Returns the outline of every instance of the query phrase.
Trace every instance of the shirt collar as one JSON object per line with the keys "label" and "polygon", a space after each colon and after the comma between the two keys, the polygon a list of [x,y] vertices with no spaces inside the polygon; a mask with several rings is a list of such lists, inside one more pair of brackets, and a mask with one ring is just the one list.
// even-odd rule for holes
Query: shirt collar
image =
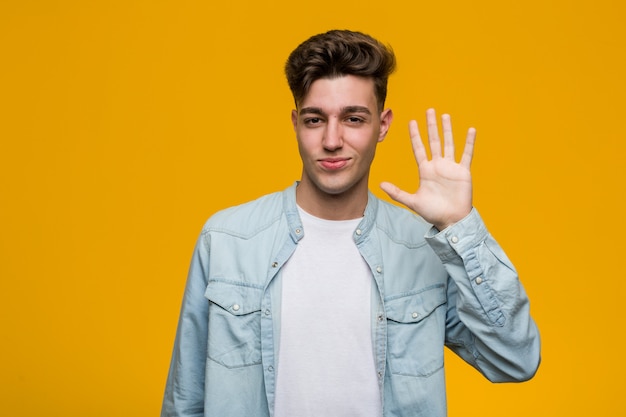
{"label": "shirt collar", "polygon": [[[290,236],[296,243],[304,236],[302,224],[297,208],[296,201],[296,189],[298,180],[283,192],[283,207],[289,229]],[[355,231],[355,239],[357,243],[366,237],[374,226],[379,202],[378,198],[368,191],[368,202],[365,209],[363,218]]]}

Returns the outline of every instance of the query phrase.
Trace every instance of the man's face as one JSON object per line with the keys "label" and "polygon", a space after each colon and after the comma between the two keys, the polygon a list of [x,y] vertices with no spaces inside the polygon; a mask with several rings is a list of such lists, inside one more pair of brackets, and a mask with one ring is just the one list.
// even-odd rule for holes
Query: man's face
{"label": "man's face", "polygon": [[300,186],[301,192],[313,199],[315,195],[328,196],[353,195],[360,192],[367,193],[369,170],[375,154],[377,143],[384,139],[392,119],[392,114],[390,110],[379,112],[372,79],[349,75],[336,78],[315,80],[308,93],[292,113],[292,119],[298,142],[299,150],[303,163],[303,171]]}

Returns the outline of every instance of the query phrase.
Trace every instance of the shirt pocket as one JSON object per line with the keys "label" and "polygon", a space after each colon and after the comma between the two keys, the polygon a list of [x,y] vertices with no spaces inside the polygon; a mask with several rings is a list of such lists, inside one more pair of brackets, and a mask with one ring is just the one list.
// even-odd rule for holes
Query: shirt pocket
{"label": "shirt pocket", "polygon": [[408,294],[389,297],[385,302],[387,318],[388,353],[388,362],[391,373],[401,375],[424,377],[431,375],[443,367],[443,352],[445,329],[445,312],[446,294],[444,284],[439,284],[419,290]]}
{"label": "shirt pocket", "polygon": [[261,363],[261,341],[260,337],[261,319],[261,301],[263,289],[259,287],[250,286],[250,284],[213,280],[208,283],[204,296],[209,300],[207,357],[211,360],[229,368],[244,367]]}

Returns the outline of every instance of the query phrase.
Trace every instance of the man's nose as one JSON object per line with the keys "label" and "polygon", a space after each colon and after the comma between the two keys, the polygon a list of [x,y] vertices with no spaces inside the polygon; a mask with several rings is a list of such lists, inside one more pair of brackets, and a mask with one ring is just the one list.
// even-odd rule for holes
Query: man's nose
{"label": "man's nose", "polygon": [[334,151],[342,147],[343,143],[343,130],[340,124],[337,119],[331,119],[328,123],[324,133],[323,141],[323,145],[325,149],[330,151]]}

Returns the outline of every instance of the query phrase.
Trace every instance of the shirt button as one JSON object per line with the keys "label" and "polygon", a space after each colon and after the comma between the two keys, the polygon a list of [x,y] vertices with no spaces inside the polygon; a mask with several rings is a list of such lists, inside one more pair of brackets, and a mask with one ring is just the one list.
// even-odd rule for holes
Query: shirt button
{"label": "shirt button", "polygon": [[383,372],[381,371],[379,371],[377,372],[378,378],[382,378],[383,374]]}
{"label": "shirt button", "polygon": [[384,317],[381,313],[377,318],[379,322],[383,322],[384,318]]}
{"label": "shirt button", "polygon": [[356,232],[356,234],[360,236],[362,233],[361,229],[357,229]]}
{"label": "shirt button", "polygon": [[419,313],[415,312],[413,312],[411,316],[412,316],[413,319],[415,319],[419,317]]}
{"label": "shirt button", "polygon": [[300,233],[301,235],[301,229],[297,228],[299,229],[295,229],[295,233],[299,235]]}
{"label": "shirt button", "polygon": [[266,309],[265,311],[265,315],[268,316],[270,316],[271,312],[269,309]]}
{"label": "shirt button", "polygon": [[382,271],[382,267],[378,266],[376,269],[377,273],[381,273]]}
{"label": "shirt button", "polygon": [[278,266],[278,262],[273,262],[271,266],[273,267],[271,268],[276,268]]}
{"label": "shirt button", "polygon": [[451,242],[455,244],[458,243],[459,240],[457,236],[452,236],[451,238]]}
{"label": "shirt button", "polygon": [[476,278],[475,281],[477,285],[480,285],[483,281],[482,276],[481,278],[480,276]]}
{"label": "shirt button", "polygon": [[270,366],[269,365],[267,369],[269,372],[273,372],[274,371],[274,367],[271,365]]}
{"label": "shirt button", "polygon": [[232,307],[232,308],[234,311],[238,311],[240,308],[241,307],[237,304],[234,304]]}

